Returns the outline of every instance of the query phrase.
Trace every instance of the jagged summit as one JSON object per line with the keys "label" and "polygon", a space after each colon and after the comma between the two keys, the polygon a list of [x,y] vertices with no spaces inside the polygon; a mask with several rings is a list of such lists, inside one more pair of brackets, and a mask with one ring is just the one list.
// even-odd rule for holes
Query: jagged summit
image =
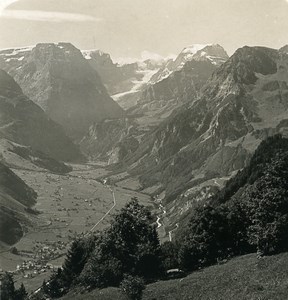
{"label": "jagged summit", "polygon": [[155,75],[151,78],[150,83],[155,83],[160,81],[166,78],[171,74],[176,71],[181,70],[185,64],[189,61],[195,60],[202,61],[206,60],[217,66],[221,65],[221,64],[227,60],[229,56],[226,52],[223,47],[217,44],[196,44],[184,48],[178,55],[174,60],[172,59],[167,62]]}
{"label": "jagged summit", "polygon": [[207,45],[207,46],[197,51],[193,56],[193,60],[207,60],[207,59],[213,64],[217,66],[218,66],[224,63],[229,57],[227,53],[224,49],[223,47],[218,44],[210,44],[212,45]]}
{"label": "jagged summit", "polygon": [[279,56],[278,51],[273,49],[262,47],[252,47],[244,46],[243,48],[239,48],[224,65],[222,65],[216,73],[216,77],[223,72],[225,76],[231,74],[235,81],[242,83],[254,83],[257,79],[255,72],[264,75],[272,74],[277,71],[277,67],[276,60]]}
{"label": "jagged summit", "polygon": [[210,60],[213,64],[218,65],[219,65],[227,60],[229,56],[226,52],[223,47],[217,44],[209,44],[205,45],[199,44],[194,44],[196,45],[189,46],[183,49],[175,60],[174,63],[174,68],[181,68],[187,61],[196,60],[202,60],[206,59]]}

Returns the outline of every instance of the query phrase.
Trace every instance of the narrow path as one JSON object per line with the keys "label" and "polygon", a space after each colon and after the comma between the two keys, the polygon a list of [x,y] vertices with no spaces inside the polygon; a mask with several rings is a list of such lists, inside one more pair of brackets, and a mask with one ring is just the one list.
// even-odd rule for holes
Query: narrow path
{"label": "narrow path", "polygon": [[113,190],[109,185],[108,187],[112,194],[113,200],[113,204],[112,206],[99,221],[90,229],[90,232],[94,231],[95,228],[105,219],[116,205],[116,201],[115,194]]}

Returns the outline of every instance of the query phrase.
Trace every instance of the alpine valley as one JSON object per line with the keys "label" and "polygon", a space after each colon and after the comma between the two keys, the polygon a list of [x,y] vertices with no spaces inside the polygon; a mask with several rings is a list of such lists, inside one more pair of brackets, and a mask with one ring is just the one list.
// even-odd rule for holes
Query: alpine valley
{"label": "alpine valley", "polygon": [[[256,281],[251,264],[257,264],[255,252],[260,256],[279,254],[262,263],[272,269],[279,262],[287,266],[287,250],[288,208],[287,204],[288,128],[288,45],[278,49],[245,46],[236,50],[230,57],[220,44],[193,44],[185,47],[178,55],[166,57],[152,54],[150,58],[118,63],[100,49],[87,50],[79,49],[67,42],[54,43],[40,43],[34,46],[0,50],[0,233],[1,273],[12,271],[18,293],[23,282],[32,299],[122,299],[119,288],[127,294],[127,286],[140,289],[147,284],[143,299],[162,299],[167,290],[168,299],[190,299],[187,290],[189,283],[197,293],[196,280],[205,281],[216,274],[233,273],[233,265],[247,264],[247,268],[237,273],[240,283],[246,277]],[[196,299],[287,299],[259,297],[273,285],[276,294],[284,291],[267,275],[263,280],[263,287],[252,290],[247,289],[237,298],[237,285],[233,283],[226,297],[215,298],[203,290]],[[154,282],[181,277],[202,268],[206,270],[188,275],[186,285],[180,280]],[[246,255],[234,259],[223,266],[219,263],[238,255]],[[281,274],[279,281],[282,287],[286,279]],[[178,298],[180,285],[183,285],[182,297]],[[9,273],[5,273],[6,282],[10,280]],[[169,281],[174,291],[169,290]]]}

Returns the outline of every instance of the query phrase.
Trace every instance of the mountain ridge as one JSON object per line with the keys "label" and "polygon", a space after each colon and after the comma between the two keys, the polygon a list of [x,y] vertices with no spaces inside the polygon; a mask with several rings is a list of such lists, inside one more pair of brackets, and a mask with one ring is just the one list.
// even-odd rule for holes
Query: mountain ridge
{"label": "mountain ridge", "polygon": [[87,131],[91,123],[97,120],[102,120],[106,118],[122,117],[124,113],[120,106],[110,98],[98,74],[89,64],[82,54],[81,51],[69,43],[41,43],[29,49],[16,51],[12,49],[0,52],[0,67],[12,75],[21,87],[24,93],[44,110],[51,119],[63,126],[67,134],[74,139],[81,138],[83,134]]}

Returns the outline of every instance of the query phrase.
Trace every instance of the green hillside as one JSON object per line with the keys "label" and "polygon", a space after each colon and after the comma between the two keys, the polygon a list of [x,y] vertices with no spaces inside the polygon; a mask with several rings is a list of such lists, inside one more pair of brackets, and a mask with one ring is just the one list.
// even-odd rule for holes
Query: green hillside
{"label": "green hillside", "polygon": [[[237,300],[287,300],[288,290],[288,253],[285,253],[258,259],[255,254],[250,254],[232,259],[226,263],[209,267],[205,269],[195,272],[185,278],[166,281],[161,281],[148,285],[143,295],[143,300],[184,300],[188,299],[203,300],[226,300],[230,299]],[[96,300],[125,299],[117,288],[108,288],[82,294],[76,294],[70,293],[61,299],[70,300]]]}

